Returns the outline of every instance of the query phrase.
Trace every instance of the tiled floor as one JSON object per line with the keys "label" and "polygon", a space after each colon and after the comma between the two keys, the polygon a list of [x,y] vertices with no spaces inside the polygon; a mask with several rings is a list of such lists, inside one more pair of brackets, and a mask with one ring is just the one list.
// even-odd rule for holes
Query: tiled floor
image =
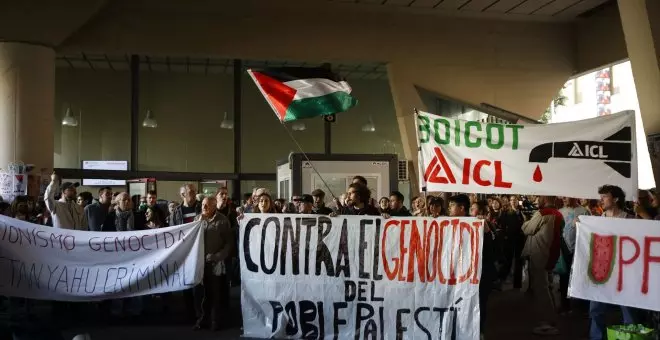
{"label": "tiled floor", "polygon": [[[531,334],[531,329],[536,325],[530,310],[530,302],[520,293],[511,291],[496,292],[492,295],[491,302],[488,307],[489,317],[486,334],[488,339],[526,340],[538,338]],[[161,325],[99,328],[81,329],[88,331],[92,340],[111,340],[119,339],[123,340],[172,339],[240,339],[241,332],[238,327],[221,332],[197,331],[192,331],[188,325],[173,325],[163,324]],[[556,339],[569,340],[586,338],[588,320],[585,313],[576,312],[567,317],[560,318],[559,324],[562,334],[554,337],[542,337],[546,339]],[[68,332],[72,336],[73,332]]]}

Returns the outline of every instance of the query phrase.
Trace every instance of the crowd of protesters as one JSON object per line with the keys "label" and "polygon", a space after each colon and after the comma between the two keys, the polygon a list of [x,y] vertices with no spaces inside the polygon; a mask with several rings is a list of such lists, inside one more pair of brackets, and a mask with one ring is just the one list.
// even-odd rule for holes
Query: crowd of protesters
{"label": "crowd of protesters", "polygon": [[[108,187],[99,188],[96,199],[88,192],[76,193],[77,183],[61,182],[54,174],[42,201],[33,201],[25,196],[18,197],[10,204],[0,201],[0,213],[18,219],[57,228],[108,232],[159,228],[201,221],[205,235],[205,264],[203,284],[182,293],[194,329],[210,328],[215,331],[226,326],[230,286],[236,285],[240,279],[237,250],[237,226],[245,213],[293,213],[330,215],[371,215],[386,218],[412,216],[436,218],[442,216],[474,216],[486,221],[485,234],[482,252],[482,276],[479,289],[482,337],[487,332],[486,323],[488,298],[492,291],[502,290],[503,284],[512,284],[513,289],[522,289],[524,281],[528,282],[526,290],[533,299],[530,310],[536,317],[538,325],[530,331],[537,335],[556,335],[560,333],[557,323],[558,317],[572,313],[574,306],[589,304],[590,339],[604,339],[606,307],[604,303],[571,301],[567,295],[568,285],[576,239],[576,223],[580,215],[598,215],[621,218],[660,219],[660,198],[655,190],[639,190],[637,202],[625,202],[625,194],[621,188],[609,185],[598,188],[601,200],[580,199],[565,197],[502,195],[482,195],[454,193],[428,193],[411,199],[411,210],[404,206],[405,196],[397,190],[377,200],[373,198],[365,177],[355,176],[346,192],[326,203],[325,192],[320,189],[288,199],[272,197],[266,188],[256,188],[237,205],[229,197],[228,188],[220,188],[215,195],[206,196],[198,194],[194,185],[186,184],[180,188],[181,202],[159,202],[156,191],[151,191],[144,197],[131,197],[125,192],[114,192]],[[96,305],[103,315],[140,315],[144,302],[140,297],[117,301],[105,301]],[[625,324],[645,322],[657,328],[657,314],[621,306]],[[57,316],[69,317],[73,304],[57,303],[52,306]],[[172,293],[158,296],[163,302],[163,311],[167,311]],[[30,301],[23,299],[12,299],[9,305],[23,304],[29,309]],[[555,277],[559,278],[559,300],[553,290]]]}

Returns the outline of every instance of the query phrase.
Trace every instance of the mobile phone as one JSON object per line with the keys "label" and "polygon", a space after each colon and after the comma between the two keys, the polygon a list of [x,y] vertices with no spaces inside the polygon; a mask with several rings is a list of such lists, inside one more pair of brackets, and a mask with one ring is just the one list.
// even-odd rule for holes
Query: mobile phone
{"label": "mobile phone", "polygon": [[523,205],[523,201],[521,200],[519,200],[518,203],[519,206],[522,206]]}

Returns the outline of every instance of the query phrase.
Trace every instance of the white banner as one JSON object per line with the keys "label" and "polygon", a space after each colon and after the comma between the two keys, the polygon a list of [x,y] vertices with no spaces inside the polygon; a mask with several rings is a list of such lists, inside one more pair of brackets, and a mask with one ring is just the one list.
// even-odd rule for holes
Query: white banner
{"label": "white banner", "polygon": [[432,191],[479,193],[496,193],[568,196],[578,198],[598,198],[597,188],[605,184],[617,185],[623,189],[631,201],[636,193],[638,180],[634,117],[633,110],[621,113],[568,123],[530,125],[487,123],[460,120],[419,112],[416,118],[420,169],[420,186]]}
{"label": "white banner", "polygon": [[660,221],[610,218],[590,216],[580,216],[577,225],[577,241],[569,288],[569,295],[576,298],[634,307],[650,310],[660,311]]}
{"label": "white banner", "polygon": [[198,222],[168,228],[128,232],[98,232],[78,231],[41,226],[6,217],[0,215],[0,295],[8,296],[65,301],[89,301],[121,298],[179,290],[190,288],[200,282],[203,274],[203,233]]}
{"label": "white banner", "polygon": [[393,218],[385,220],[375,216],[347,216],[332,218],[325,216],[274,214],[246,214],[240,225],[240,253],[244,336],[260,338],[290,338],[343,339],[354,338],[393,339],[442,339],[479,340],[479,283],[481,271],[481,252],[483,241],[483,221],[472,218]]}

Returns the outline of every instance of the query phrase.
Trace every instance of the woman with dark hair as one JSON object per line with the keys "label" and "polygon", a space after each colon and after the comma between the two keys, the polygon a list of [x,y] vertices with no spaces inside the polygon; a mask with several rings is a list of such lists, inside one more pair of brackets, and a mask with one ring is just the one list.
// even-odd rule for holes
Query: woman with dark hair
{"label": "woman with dark hair", "polygon": [[277,213],[277,211],[274,203],[270,195],[269,194],[264,192],[259,196],[257,200],[257,204],[254,209],[253,213]]}
{"label": "woman with dark hair", "polygon": [[378,209],[380,213],[390,213],[390,209],[389,204],[390,206],[390,201],[388,197],[381,197],[378,203]]}
{"label": "woman with dark hair", "polygon": [[11,217],[24,221],[29,221],[30,217],[29,215],[28,202],[28,196],[17,196],[11,204]]}
{"label": "woman with dark hair", "polygon": [[429,217],[436,218],[440,217],[441,216],[446,216],[446,212],[444,206],[444,201],[441,197],[437,196],[429,196],[432,198],[427,201],[428,207],[428,213]]}
{"label": "woman with dark hair", "polygon": [[145,215],[145,227],[149,229],[154,229],[161,228],[165,226],[164,222],[161,218],[161,214],[158,209],[154,206],[147,206],[147,207],[144,213]]}
{"label": "woman with dark hair", "polygon": [[276,209],[278,213],[282,213],[285,205],[286,204],[286,200],[282,198],[279,198],[274,201],[275,209]]}

